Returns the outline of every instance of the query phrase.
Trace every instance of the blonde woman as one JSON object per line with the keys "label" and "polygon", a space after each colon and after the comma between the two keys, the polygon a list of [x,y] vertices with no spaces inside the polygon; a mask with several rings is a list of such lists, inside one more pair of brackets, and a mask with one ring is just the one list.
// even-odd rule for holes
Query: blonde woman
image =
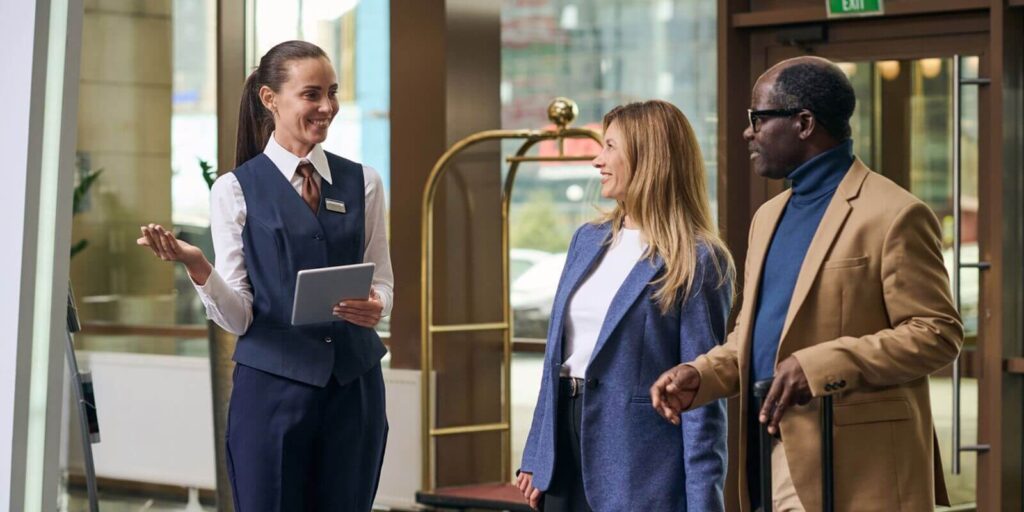
{"label": "blonde woman", "polygon": [[533,508],[552,511],[688,510],[701,512],[722,510],[726,460],[726,411],[721,400],[682,415],[679,427],[664,421],[651,406],[650,387],[663,371],[692,359],[723,342],[732,298],[733,263],[714,226],[706,190],[705,169],[694,131],[681,111],[670,103],[654,100],[617,107],[604,116],[604,147],[592,164],[601,172],[601,196],[616,200],[615,208],[600,219],[579,228],[573,238],[553,306],[541,388],[517,483]]}

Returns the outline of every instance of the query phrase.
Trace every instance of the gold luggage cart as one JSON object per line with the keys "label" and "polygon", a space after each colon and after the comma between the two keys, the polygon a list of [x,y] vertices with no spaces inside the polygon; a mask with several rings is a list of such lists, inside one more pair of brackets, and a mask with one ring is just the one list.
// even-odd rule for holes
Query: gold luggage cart
{"label": "gold luggage cart", "polygon": [[[552,130],[491,130],[475,133],[457,142],[444,153],[432,168],[423,193],[421,216],[423,237],[421,247],[421,353],[422,489],[415,498],[423,505],[460,509],[464,508],[530,511],[524,499],[511,484],[511,388],[512,314],[510,301],[509,214],[514,183],[518,168],[522,162],[567,162],[592,160],[595,155],[565,155],[566,139],[591,139],[601,145],[601,134],[590,129],[569,127],[578,114],[578,107],[572,100],[560,97],[553,100],[547,110],[548,117],[556,126]],[[509,168],[503,184],[501,199],[501,279],[502,317],[501,322],[439,325],[433,322],[434,305],[433,274],[433,211],[437,186],[455,156],[479,142],[522,139],[522,143],[514,155],[506,158]],[[503,355],[501,359],[501,417],[499,422],[441,427],[435,425],[432,377],[435,333],[478,332],[500,330],[503,334]],[[502,435],[501,482],[456,487],[436,488],[435,441],[438,437],[500,431]],[[527,156],[528,150],[541,141],[556,141],[558,150],[556,156]]]}

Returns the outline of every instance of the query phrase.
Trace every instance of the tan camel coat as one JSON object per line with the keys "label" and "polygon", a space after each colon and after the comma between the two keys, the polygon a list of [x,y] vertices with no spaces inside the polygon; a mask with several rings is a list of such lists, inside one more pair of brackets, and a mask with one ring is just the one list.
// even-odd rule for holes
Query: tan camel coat
{"label": "tan camel coat", "polygon": [[[943,263],[940,225],[929,207],[890,180],[872,172],[857,159],[839,186],[818,227],[802,265],[783,328],[776,362],[795,355],[805,373],[814,397],[834,394],[835,485],[837,511],[932,511],[936,502],[947,502],[930,409],[928,375],[948,365],[958,353],[963,339],[962,325],[953,304],[947,272]],[[725,344],[692,362],[702,376],[693,408],[721,397],[740,395],[741,419],[747,416],[751,398],[739,390],[749,389],[752,327],[759,285],[768,248],[791,192],[787,191],[765,203],[756,213],[751,224],[745,270],[745,290],[736,326]],[[819,399],[788,410],[779,425],[796,490],[807,511],[821,510]],[[750,511],[746,479],[746,421],[740,421],[739,468],[742,510]]]}

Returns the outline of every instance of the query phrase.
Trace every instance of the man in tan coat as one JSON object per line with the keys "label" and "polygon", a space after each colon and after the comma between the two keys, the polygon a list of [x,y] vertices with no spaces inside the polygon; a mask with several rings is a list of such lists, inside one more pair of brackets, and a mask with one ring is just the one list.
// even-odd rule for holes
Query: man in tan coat
{"label": "man in tan coat", "polygon": [[[856,98],[842,70],[823,58],[803,57],[781,62],[760,77],[754,87],[748,127],[744,132],[755,173],[770,179],[789,179],[792,187],[764,204],[755,214],[750,227],[742,305],[735,328],[725,344],[691,362],[666,371],[651,388],[653,406],[668,420],[678,424],[681,412],[723,397],[740,396],[739,480],[741,508],[748,512],[758,506],[756,444],[758,421],[778,438],[772,446],[772,505],[762,510],[813,511],[821,509],[820,413],[818,396],[834,395],[835,499],[836,511],[930,511],[946,500],[929,401],[928,375],[953,362],[963,341],[962,325],[952,302],[942,255],[940,226],[932,211],[910,193],[870,169],[852,155],[849,124]],[[751,382],[774,379],[762,410],[751,410]]]}

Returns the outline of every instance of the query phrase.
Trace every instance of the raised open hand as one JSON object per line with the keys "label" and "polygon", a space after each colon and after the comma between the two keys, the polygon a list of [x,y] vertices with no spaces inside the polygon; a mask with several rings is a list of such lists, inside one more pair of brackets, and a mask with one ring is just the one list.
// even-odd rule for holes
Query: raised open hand
{"label": "raised open hand", "polygon": [[142,236],[136,240],[137,245],[148,247],[156,256],[165,261],[174,261],[183,263],[194,281],[200,285],[204,285],[213,267],[199,248],[176,238],[173,233],[158,224],[150,224],[140,227]]}

